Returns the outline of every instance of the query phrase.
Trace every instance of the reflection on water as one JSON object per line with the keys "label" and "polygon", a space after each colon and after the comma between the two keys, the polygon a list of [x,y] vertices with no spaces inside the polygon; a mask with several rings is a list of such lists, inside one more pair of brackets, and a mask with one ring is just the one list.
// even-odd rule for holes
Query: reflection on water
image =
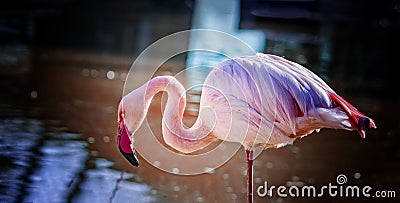
{"label": "reflection on water", "polygon": [[84,174],[84,181],[80,184],[79,191],[78,195],[71,200],[74,202],[159,202],[156,195],[151,194],[151,189],[146,185],[133,182],[127,180],[138,175],[134,174],[126,173],[110,169],[108,168],[114,164],[106,159],[99,158],[95,160],[96,164],[96,169],[86,170]]}
{"label": "reflection on water", "polygon": [[[73,191],[79,181],[79,173],[85,169],[83,164],[87,158],[87,154],[85,150],[86,144],[85,142],[74,140],[74,136],[63,136],[63,132],[58,132],[53,139],[45,140],[43,146],[40,147],[40,155],[37,157],[38,169],[33,172],[29,177],[30,183],[27,189],[27,195],[24,199],[24,202],[65,202],[68,198],[69,194]],[[56,135],[62,135],[59,137]]]}
{"label": "reflection on water", "polygon": [[19,200],[22,195],[24,195],[24,187],[28,182],[27,176],[32,170],[30,166],[35,166],[35,161],[37,153],[35,151],[40,142],[41,137],[40,134],[42,130],[41,122],[35,119],[1,118],[0,121],[0,149],[1,153],[0,155],[1,167],[0,181],[0,202],[14,202]]}
{"label": "reflection on water", "polygon": [[[65,132],[66,128],[47,125],[50,123],[60,123],[56,121],[44,121],[48,123],[46,125],[42,120],[34,119],[15,118],[13,119],[0,119],[0,147],[2,152],[0,160],[2,164],[0,202],[36,202],[65,202],[69,201],[76,202],[158,202],[157,195],[151,193],[151,189],[145,184],[139,184],[127,180],[137,175],[110,169],[113,163],[103,158],[89,159],[87,148],[88,143],[78,138],[82,137],[78,134]],[[89,168],[87,162],[94,162],[94,166]]]}

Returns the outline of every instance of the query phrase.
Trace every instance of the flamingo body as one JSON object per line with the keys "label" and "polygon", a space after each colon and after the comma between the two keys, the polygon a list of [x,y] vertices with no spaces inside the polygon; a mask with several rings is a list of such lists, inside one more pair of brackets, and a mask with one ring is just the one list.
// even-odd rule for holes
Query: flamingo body
{"label": "flamingo body", "polygon": [[[217,116],[216,123],[213,133],[217,138],[229,141],[241,143],[248,149],[254,146],[275,147],[281,147],[292,143],[296,138],[307,135],[323,127],[352,130],[346,113],[330,99],[329,93],[335,94],[333,90],[317,76],[305,68],[299,65],[280,57],[258,53],[258,55],[235,58],[221,63],[209,74],[205,81],[206,85],[203,89],[200,107],[208,106],[215,111]],[[248,132],[245,136],[236,134],[248,128]]]}
{"label": "flamingo body", "polygon": [[188,153],[204,148],[214,140],[218,139],[242,144],[246,150],[248,167],[248,200],[252,203],[252,163],[253,155],[252,151],[255,147],[276,148],[291,144],[296,139],[307,135],[322,128],[328,128],[350,130],[356,130],[364,139],[367,128],[376,128],[374,121],[362,113],[335,92],[321,79],[303,66],[280,57],[261,53],[255,55],[239,57],[227,60],[221,63],[211,71],[205,80],[202,91],[198,118],[191,128],[185,128],[182,121],[186,102],[185,90],[181,83],[171,76],[158,76],[123,97],[119,105],[118,114],[119,127],[118,134],[118,146],[121,152],[129,162],[135,166],[139,165],[133,145],[134,135],[144,120],[151,101],[154,95],[161,91],[168,92],[168,100],[164,111],[162,125],[163,138],[168,145],[181,152]]}
{"label": "flamingo body", "polygon": [[[125,141],[133,141],[133,135],[145,118],[150,101],[155,94],[161,91],[165,91],[169,94],[163,120],[163,133],[166,143],[177,150],[187,153],[193,152],[206,146],[215,139],[241,143],[247,150],[257,146],[278,148],[292,143],[296,138],[305,136],[322,128],[328,128],[350,130],[356,129],[361,136],[365,137],[366,128],[376,128],[372,119],[366,116],[337,94],[321,79],[303,66],[280,57],[261,53],[255,55],[240,57],[224,61],[212,70],[205,80],[201,96],[199,117],[194,125],[189,129],[184,128],[182,124],[183,113],[186,106],[185,89],[176,79],[170,76],[160,76],[152,79],[141,87],[126,95],[120,102],[118,119],[120,123],[120,127],[128,130],[122,130],[129,139],[121,137]],[[119,145],[127,153],[131,147],[132,143],[124,142]],[[120,138],[124,133],[119,133]]]}

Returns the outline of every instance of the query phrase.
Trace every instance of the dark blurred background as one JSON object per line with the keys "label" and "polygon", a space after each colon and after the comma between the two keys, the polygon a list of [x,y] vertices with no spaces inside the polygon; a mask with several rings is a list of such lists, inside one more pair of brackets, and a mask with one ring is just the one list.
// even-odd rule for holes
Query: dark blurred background
{"label": "dark blurred background", "polygon": [[[349,178],[349,183],[396,191],[399,197],[400,170],[399,121],[399,88],[397,75],[400,40],[400,0],[244,0],[240,1],[180,0],[152,0],[148,1],[116,0],[112,1],[96,0],[16,0],[0,2],[0,202],[229,202],[245,202],[244,153],[239,153],[226,164],[211,173],[195,176],[178,176],[165,173],[144,162],[141,168],[132,168],[121,157],[115,146],[116,118],[117,105],[122,96],[123,85],[132,63],[145,48],[161,38],[179,31],[195,28],[208,28],[225,31],[227,27],[220,27],[224,15],[233,16],[232,24],[227,23],[234,32],[257,31],[258,51],[283,56],[307,67],[324,79],[331,87],[376,121],[378,128],[367,133],[367,138],[363,141],[352,132],[323,130],[282,149],[265,151],[255,162],[255,186],[262,185],[264,180],[276,185],[285,185],[296,183],[320,185],[335,181],[337,175],[343,173]],[[281,198],[277,197],[261,199],[257,197],[255,202],[320,202],[355,202],[374,199],[342,198],[311,199]],[[187,67],[187,55],[183,54],[160,68],[157,74],[175,74]],[[161,114],[158,102],[153,103],[148,118],[154,119],[154,131],[160,133]],[[394,198],[382,198],[378,201],[396,201]],[[188,42],[182,42],[179,46],[189,46]],[[143,66],[143,71],[153,70]],[[194,73],[194,77],[205,77]],[[188,112],[188,116],[197,114]]]}

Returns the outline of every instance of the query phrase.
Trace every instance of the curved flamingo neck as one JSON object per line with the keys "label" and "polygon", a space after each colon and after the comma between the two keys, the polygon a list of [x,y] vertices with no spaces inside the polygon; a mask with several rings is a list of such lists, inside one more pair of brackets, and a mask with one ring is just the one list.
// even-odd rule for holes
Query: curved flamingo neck
{"label": "curved flamingo neck", "polygon": [[185,90],[182,84],[177,81],[176,79],[171,76],[159,76],[152,79],[146,84],[143,86],[146,88],[145,93],[145,103],[149,103],[156,93],[164,91],[168,93],[168,98],[165,110],[163,119],[167,119],[175,122],[179,117],[178,122],[182,122],[183,115],[186,104]]}
{"label": "curved flamingo neck", "polygon": [[[185,153],[189,153],[205,147],[212,141],[212,137],[207,135],[211,133],[215,117],[202,115],[201,109],[200,108],[199,116],[193,126],[189,128],[185,128],[182,120],[186,102],[185,90],[182,84],[177,81],[173,76],[159,76],[154,78],[138,89],[133,91],[134,102],[144,102],[143,106],[139,104],[135,104],[144,107],[142,112],[137,115],[131,115],[136,117],[140,116],[142,120],[138,123],[133,122],[134,124],[132,133],[134,133],[143,121],[153,97],[159,92],[164,91],[168,93],[168,98],[163,116],[162,126],[163,136],[166,143],[177,150]],[[133,97],[127,94],[128,98]],[[142,100],[139,100],[141,96]],[[140,91],[135,93],[135,91]]]}

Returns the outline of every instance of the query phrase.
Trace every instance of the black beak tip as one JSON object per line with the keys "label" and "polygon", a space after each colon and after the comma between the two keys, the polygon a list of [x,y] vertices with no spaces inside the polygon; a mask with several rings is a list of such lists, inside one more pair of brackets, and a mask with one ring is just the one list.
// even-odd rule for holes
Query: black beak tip
{"label": "black beak tip", "polygon": [[121,152],[123,155],[129,162],[130,163],[134,166],[137,167],[139,166],[139,161],[137,157],[136,156],[135,152],[131,153],[126,153],[121,150]]}

